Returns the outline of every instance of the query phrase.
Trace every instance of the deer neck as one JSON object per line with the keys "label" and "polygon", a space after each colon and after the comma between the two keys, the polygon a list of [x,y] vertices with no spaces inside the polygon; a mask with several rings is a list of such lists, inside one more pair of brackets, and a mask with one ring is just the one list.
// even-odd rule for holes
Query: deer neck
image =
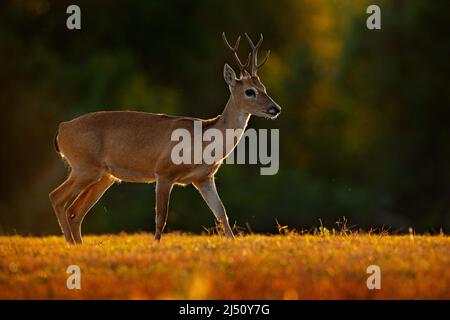
{"label": "deer neck", "polygon": [[[232,95],[231,95],[221,115],[216,118],[217,120],[211,127],[219,130],[222,134],[222,136],[225,140],[223,144],[225,147],[224,151],[224,155],[227,156],[236,146],[239,142],[245,130],[249,120],[250,114],[242,110],[242,109],[236,102]],[[231,131],[233,131],[233,136],[230,140]]]}
{"label": "deer neck", "polygon": [[222,113],[219,117],[216,128],[224,132],[227,129],[233,129],[235,130],[240,129],[245,130],[247,124],[250,117],[250,114],[242,110],[239,106],[231,95]]}

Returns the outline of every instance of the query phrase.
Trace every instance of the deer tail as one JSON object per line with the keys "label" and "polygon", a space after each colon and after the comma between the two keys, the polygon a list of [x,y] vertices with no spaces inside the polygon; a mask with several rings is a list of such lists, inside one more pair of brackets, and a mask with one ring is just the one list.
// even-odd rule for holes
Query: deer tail
{"label": "deer tail", "polygon": [[56,152],[59,153],[60,153],[60,151],[57,138],[58,136],[59,130],[58,130],[55,135],[54,138],[54,147]]}

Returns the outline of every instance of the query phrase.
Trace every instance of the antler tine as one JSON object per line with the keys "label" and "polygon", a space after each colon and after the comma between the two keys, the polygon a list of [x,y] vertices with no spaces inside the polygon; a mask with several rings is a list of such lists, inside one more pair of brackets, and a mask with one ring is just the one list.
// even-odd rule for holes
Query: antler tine
{"label": "antler tine", "polygon": [[269,57],[271,51],[269,50],[268,50],[264,58],[261,63],[260,62],[257,66],[257,69],[261,68],[267,61]]}
{"label": "antler tine", "polygon": [[241,36],[238,36],[238,37],[234,46],[234,47],[230,45],[227,39],[226,40],[225,32],[223,32],[222,35],[222,37],[226,45],[232,54],[240,70],[241,76],[246,72],[245,69],[246,68],[248,67],[250,60],[250,53],[245,64],[242,63],[237,54],[237,52],[240,42]]}
{"label": "antler tine", "polygon": [[252,76],[257,76],[257,70],[265,64],[269,56],[270,52],[270,49],[260,64],[257,63],[257,59],[258,51],[263,41],[263,36],[264,35],[260,34],[260,38],[257,44],[255,45],[247,33],[245,33],[245,35],[252,49]]}
{"label": "antler tine", "polygon": [[238,47],[240,42],[241,36],[237,36],[239,37],[237,39],[234,47],[230,45],[226,37],[225,32],[223,32],[222,35],[222,37],[225,43],[230,50],[234,52],[235,51],[236,51]]}

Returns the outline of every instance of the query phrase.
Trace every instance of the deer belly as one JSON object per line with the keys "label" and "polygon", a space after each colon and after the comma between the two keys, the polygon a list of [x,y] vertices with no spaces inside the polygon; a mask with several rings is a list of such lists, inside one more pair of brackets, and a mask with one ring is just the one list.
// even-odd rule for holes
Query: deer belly
{"label": "deer belly", "polygon": [[156,181],[155,173],[152,171],[141,170],[137,170],[132,168],[120,167],[108,166],[107,171],[114,177],[118,180],[126,182],[150,183]]}
{"label": "deer belly", "polygon": [[177,179],[177,183],[184,184],[188,184],[193,182],[194,181],[199,181],[204,179],[215,174],[219,166],[215,165],[205,166],[206,165],[202,165],[200,166],[196,166],[187,170],[183,172],[180,172]]}

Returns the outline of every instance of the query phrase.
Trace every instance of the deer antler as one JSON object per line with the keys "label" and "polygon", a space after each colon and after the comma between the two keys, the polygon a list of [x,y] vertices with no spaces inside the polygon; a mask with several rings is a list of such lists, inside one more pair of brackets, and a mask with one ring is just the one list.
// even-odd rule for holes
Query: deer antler
{"label": "deer antler", "polygon": [[260,34],[260,39],[256,45],[255,46],[251,39],[246,32],[245,33],[245,35],[252,49],[251,56],[252,66],[251,75],[256,78],[258,69],[262,67],[266,62],[269,56],[270,52],[270,50],[268,50],[266,55],[260,64],[257,63],[257,57],[258,51],[263,41],[263,36],[264,35]]}
{"label": "deer antler", "polygon": [[251,53],[248,54],[247,60],[245,64],[242,63],[239,58],[237,52],[239,45],[241,37],[239,35],[233,48],[227,40],[224,32],[223,31],[222,36],[223,40],[226,45],[232,54],[240,70],[241,76],[242,77],[248,71],[244,70],[248,67],[250,60]]}

